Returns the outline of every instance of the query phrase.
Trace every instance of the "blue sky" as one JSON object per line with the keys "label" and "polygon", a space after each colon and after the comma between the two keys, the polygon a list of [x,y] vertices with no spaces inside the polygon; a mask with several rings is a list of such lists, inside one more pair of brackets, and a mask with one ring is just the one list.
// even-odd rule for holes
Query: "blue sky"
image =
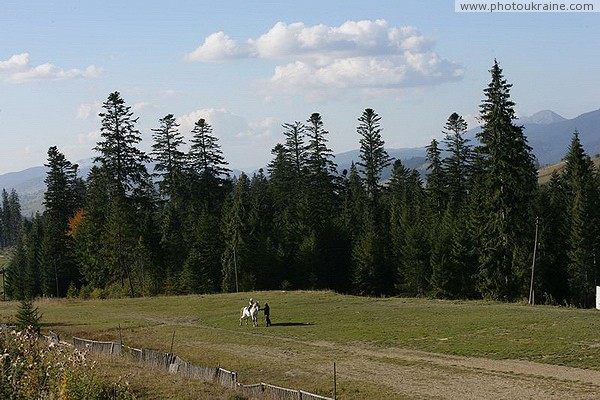
{"label": "blue sky", "polygon": [[187,137],[194,121],[204,117],[212,124],[231,167],[251,169],[268,164],[271,148],[282,139],[281,123],[306,120],[312,112],[321,112],[334,153],[358,148],[357,119],[367,106],[381,114],[384,140],[389,147],[426,146],[432,138],[442,138],[441,130],[450,113],[459,112],[473,125],[494,58],[498,60],[513,88],[512,95],[521,116],[549,108],[567,118],[600,108],[600,14],[534,13],[487,14],[454,12],[454,1],[251,1],[51,1],[3,0],[0,4],[0,174],[43,164],[48,147],[56,145],[73,161],[93,156],[101,125],[97,115],[108,94],[118,89],[139,118],[138,127],[143,135],[143,150],[151,148],[151,131],[167,113],[177,116]]}

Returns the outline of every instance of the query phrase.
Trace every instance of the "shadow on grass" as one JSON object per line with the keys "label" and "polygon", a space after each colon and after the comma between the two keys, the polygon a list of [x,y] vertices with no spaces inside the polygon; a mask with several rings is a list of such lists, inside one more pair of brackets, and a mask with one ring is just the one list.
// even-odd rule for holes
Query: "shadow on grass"
{"label": "shadow on grass", "polygon": [[45,322],[43,321],[39,324],[43,327],[63,327],[76,326],[80,326],[89,325],[89,323],[73,323],[53,322]]}
{"label": "shadow on grass", "polygon": [[292,322],[282,322],[280,323],[272,323],[271,326],[279,326],[283,327],[294,326],[311,326],[315,324],[310,323]]}

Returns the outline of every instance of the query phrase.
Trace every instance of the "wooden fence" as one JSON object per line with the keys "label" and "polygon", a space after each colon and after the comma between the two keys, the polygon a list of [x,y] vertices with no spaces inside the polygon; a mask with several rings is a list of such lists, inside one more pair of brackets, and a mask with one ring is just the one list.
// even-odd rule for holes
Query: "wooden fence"
{"label": "wooden fence", "polygon": [[196,366],[174,354],[147,349],[138,349],[112,342],[102,342],[73,337],[73,344],[76,348],[107,356],[117,355],[130,357],[135,361],[147,367],[166,371],[173,374],[177,374],[187,378],[216,383],[226,388],[233,389],[250,398],[257,399],[280,400],[334,400],[329,397],[322,396],[299,390],[290,389],[263,383],[248,385],[242,384],[237,381],[237,373],[218,367]]}

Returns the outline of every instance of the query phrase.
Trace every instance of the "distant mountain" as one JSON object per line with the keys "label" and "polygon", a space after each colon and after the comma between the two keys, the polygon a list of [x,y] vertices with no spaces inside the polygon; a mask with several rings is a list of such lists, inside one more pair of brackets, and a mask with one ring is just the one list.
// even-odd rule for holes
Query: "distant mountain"
{"label": "distant mountain", "polygon": [[[586,153],[593,157],[600,154],[600,109],[582,114],[572,119],[565,119],[550,111],[544,111],[539,120],[543,120],[544,116],[554,115],[551,117],[558,120],[557,122],[539,123],[523,123],[522,119],[518,122],[524,125],[524,132],[536,158],[540,166],[544,166],[556,163],[562,159],[566,153],[573,134],[576,129],[579,133],[579,137],[582,145]],[[465,136],[474,141],[476,133],[482,129],[478,127],[467,132]]]}
{"label": "distant mountain", "polygon": [[550,110],[543,110],[532,115],[528,117],[521,117],[518,119],[518,123],[523,124],[535,124],[544,125],[551,124],[567,120],[565,118]]}

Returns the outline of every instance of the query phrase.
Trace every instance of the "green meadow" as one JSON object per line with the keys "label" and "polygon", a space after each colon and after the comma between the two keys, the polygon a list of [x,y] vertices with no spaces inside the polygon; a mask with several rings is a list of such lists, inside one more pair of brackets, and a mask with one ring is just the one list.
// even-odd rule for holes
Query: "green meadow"
{"label": "green meadow", "polygon": [[[332,363],[353,355],[347,353],[353,348],[383,350],[401,349],[498,360],[502,359],[521,360],[600,370],[600,313],[596,310],[477,301],[446,301],[406,298],[371,298],[342,295],[325,291],[303,291],[295,292],[272,291],[249,293],[95,300],[38,300],[36,304],[42,314],[43,330],[54,329],[65,341],[75,336],[98,340],[122,341],[130,346],[169,351],[172,343],[174,353],[196,364],[218,366],[238,372],[239,380],[244,383],[264,382],[331,395]],[[376,383],[354,377],[340,383],[340,398],[387,398]],[[258,327],[239,325],[239,310],[251,298],[270,305],[273,326],[266,328],[261,312]],[[16,302],[0,303],[0,316],[3,322],[13,321],[17,306]]]}

